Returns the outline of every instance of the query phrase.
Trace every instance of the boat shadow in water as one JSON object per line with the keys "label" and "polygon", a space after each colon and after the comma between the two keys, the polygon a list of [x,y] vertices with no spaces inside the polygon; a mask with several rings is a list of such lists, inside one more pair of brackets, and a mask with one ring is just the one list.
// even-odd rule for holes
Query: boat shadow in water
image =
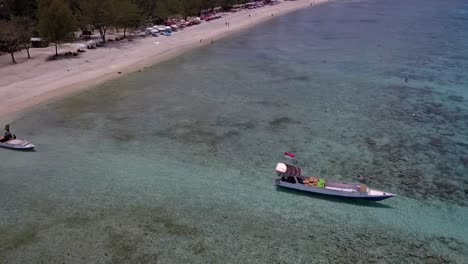
{"label": "boat shadow in water", "polygon": [[334,202],[345,203],[352,205],[358,206],[371,207],[380,208],[393,209],[393,207],[388,205],[379,203],[380,202],[366,200],[362,200],[354,198],[336,196],[328,195],[317,193],[310,193],[292,189],[284,188],[278,186],[276,187],[277,191],[296,195],[301,195],[310,197],[323,200]]}
{"label": "boat shadow in water", "polygon": [[6,151],[24,152],[38,152],[34,149],[36,148],[28,149],[20,149],[6,148],[0,148],[0,152],[3,149]]}
{"label": "boat shadow in water", "polygon": [[16,150],[16,151],[25,152],[37,152],[35,148],[31,149],[25,149],[21,150],[20,148],[20,150]]}

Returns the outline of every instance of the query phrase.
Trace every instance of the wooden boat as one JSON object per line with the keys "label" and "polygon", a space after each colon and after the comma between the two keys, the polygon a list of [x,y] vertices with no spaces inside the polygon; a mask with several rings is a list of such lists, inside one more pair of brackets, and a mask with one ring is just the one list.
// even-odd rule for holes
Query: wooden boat
{"label": "wooden boat", "polygon": [[0,147],[4,148],[20,150],[27,150],[34,149],[35,147],[33,144],[26,140],[22,139],[12,139],[8,141],[4,142],[1,142],[4,137],[1,137],[0,140]]}
{"label": "wooden boat", "polygon": [[301,168],[283,163],[278,163],[276,168],[279,178],[275,179],[275,185],[282,187],[308,192],[336,196],[367,200],[378,201],[397,196],[398,195],[369,188],[365,184],[340,182],[327,180],[314,177],[304,176]]}

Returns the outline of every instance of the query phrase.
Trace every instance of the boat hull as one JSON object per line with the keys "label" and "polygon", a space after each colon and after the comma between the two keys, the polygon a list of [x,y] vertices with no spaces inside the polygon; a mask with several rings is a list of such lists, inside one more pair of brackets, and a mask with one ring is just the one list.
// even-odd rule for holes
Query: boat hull
{"label": "boat hull", "polygon": [[368,193],[354,192],[340,191],[323,188],[319,188],[311,186],[307,186],[302,184],[296,183],[291,183],[282,181],[279,179],[275,179],[275,185],[285,188],[293,189],[306,192],[341,197],[356,199],[363,200],[375,201],[379,201],[387,199],[395,196],[394,194],[372,195]]}
{"label": "boat hull", "polygon": [[1,143],[0,144],[0,148],[4,148],[18,150],[31,150],[35,148],[35,146],[26,140],[18,139],[14,139],[9,141]]}

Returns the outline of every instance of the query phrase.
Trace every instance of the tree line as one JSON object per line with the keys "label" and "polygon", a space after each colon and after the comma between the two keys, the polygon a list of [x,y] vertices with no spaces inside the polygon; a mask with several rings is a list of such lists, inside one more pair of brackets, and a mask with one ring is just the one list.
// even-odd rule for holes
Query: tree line
{"label": "tree line", "polygon": [[58,53],[58,44],[68,41],[73,40],[75,31],[80,30],[84,32],[90,30],[98,30],[103,42],[106,42],[106,34],[109,29],[123,30],[124,37],[130,28],[136,28],[148,22],[161,22],[170,17],[177,16],[184,18],[191,16],[199,15],[202,10],[209,9],[220,6],[226,9],[235,4],[249,2],[248,0],[0,0],[0,51],[11,54],[12,62],[16,63],[14,53],[21,50],[26,50],[30,59],[29,49],[31,45],[30,37],[40,37],[55,44],[56,57]]}

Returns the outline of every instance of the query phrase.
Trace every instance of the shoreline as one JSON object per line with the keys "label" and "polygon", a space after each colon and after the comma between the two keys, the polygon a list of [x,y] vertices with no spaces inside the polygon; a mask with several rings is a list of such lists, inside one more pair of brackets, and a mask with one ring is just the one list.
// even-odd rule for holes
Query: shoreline
{"label": "shoreline", "polygon": [[[11,122],[35,107],[95,87],[107,81],[118,78],[126,74],[132,73],[168,60],[187,52],[206,45],[237,32],[247,29],[281,15],[328,2],[330,0],[316,0],[312,6],[312,1],[308,0],[286,1],[274,6],[266,6],[258,9],[244,10],[234,13],[229,13],[221,19],[200,24],[183,30],[170,37],[161,36],[157,37],[136,38],[133,42],[117,43],[108,43],[108,46],[94,50],[88,50],[79,57],[47,62],[43,61],[50,53],[51,47],[40,49],[31,49],[32,59],[28,60],[18,58],[19,63],[15,65],[5,65],[5,59],[10,59],[8,54],[0,56],[0,76],[4,76],[0,81],[0,119],[5,122]],[[65,44],[60,48],[61,52],[67,51],[67,47],[71,50],[73,46]],[[230,27],[224,26],[225,22],[230,22]],[[153,42],[158,41],[158,45]]]}

